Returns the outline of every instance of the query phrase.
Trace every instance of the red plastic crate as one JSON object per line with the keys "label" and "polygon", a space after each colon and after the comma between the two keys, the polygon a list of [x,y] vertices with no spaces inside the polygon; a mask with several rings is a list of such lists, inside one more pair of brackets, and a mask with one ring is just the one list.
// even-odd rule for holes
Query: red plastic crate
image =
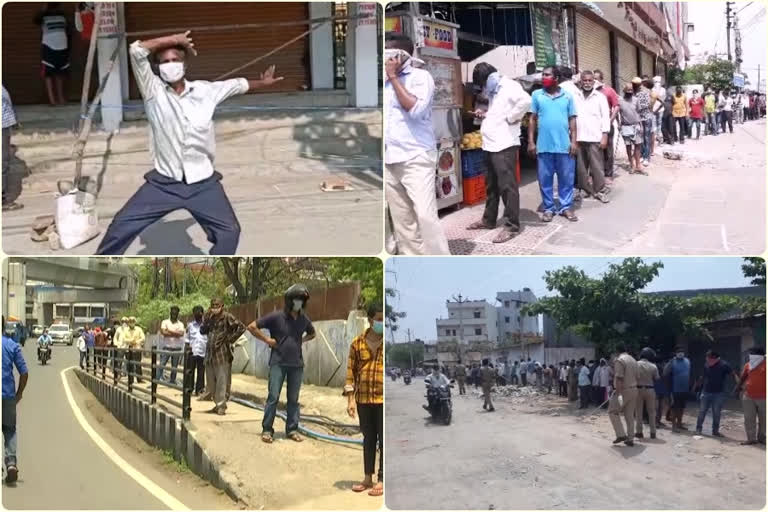
{"label": "red plastic crate", "polygon": [[485,201],[486,197],[486,192],[485,175],[479,175],[471,178],[467,178],[463,180],[463,190],[464,204],[471,206]]}

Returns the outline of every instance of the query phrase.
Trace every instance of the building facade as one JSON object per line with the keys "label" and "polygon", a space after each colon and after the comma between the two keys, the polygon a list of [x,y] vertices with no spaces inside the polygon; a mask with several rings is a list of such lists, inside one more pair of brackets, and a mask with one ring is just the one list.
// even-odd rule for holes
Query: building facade
{"label": "building facade", "polygon": [[528,287],[520,291],[498,292],[496,298],[497,303],[499,340],[510,340],[516,337],[518,338],[524,335],[538,334],[540,331],[538,323],[538,316],[529,316],[522,313],[522,308],[526,305],[536,302],[536,296]]}
{"label": "building facade", "polygon": [[496,307],[484,300],[475,301],[446,301],[448,318],[436,319],[437,337],[438,342],[456,341],[463,344],[483,341],[498,342],[499,336],[497,323],[498,317]]}

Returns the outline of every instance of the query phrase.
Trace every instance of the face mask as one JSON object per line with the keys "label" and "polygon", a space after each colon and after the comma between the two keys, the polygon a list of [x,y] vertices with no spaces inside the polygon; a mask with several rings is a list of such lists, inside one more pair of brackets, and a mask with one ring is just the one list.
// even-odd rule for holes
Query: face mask
{"label": "face mask", "polygon": [[302,309],[303,305],[303,300],[298,299],[294,299],[293,302],[293,311],[296,312],[300,311]]}
{"label": "face mask", "polygon": [[764,359],[764,356],[760,355],[749,355],[749,361],[750,369],[752,370],[754,369],[761,364]]}
{"label": "face mask", "polygon": [[555,83],[555,82],[554,78],[550,77],[544,77],[546,78],[542,78],[542,85],[544,88],[548,88],[552,87]]}
{"label": "face mask", "polygon": [[175,83],[181,80],[184,76],[185,71],[184,68],[184,63],[180,62],[166,62],[168,63],[163,63],[158,66],[161,79],[167,83]]}
{"label": "face mask", "polygon": [[500,74],[497,72],[493,72],[488,78],[484,90],[485,95],[489,98],[495,95],[497,89],[500,81]]}
{"label": "face mask", "polygon": [[678,352],[676,355],[676,358],[679,359],[683,359],[685,356],[686,355],[682,352]]}
{"label": "face mask", "polygon": [[625,92],[624,94],[624,98],[628,100],[629,100],[633,97],[633,93],[629,93]]}
{"label": "face mask", "polygon": [[374,321],[373,324],[372,328],[374,332],[375,333],[379,335],[383,334],[383,322],[381,321]]}

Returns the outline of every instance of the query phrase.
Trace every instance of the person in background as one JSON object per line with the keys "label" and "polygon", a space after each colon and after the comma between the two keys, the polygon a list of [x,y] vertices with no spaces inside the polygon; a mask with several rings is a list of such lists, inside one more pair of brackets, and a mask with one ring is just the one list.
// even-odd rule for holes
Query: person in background
{"label": "person in background", "polygon": [[482,367],[480,370],[480,375],[483,397],[484,401],[483,405],[483,409],[493,413],[495,410],[491,398],[491,391],[496,380],[496,372],[492,367],[488,358],[482,359]]}
{"label": "person in background", "polygon": [[122,330],[121,335],[121,340],[126,348],[132,351],[125,354],[128,360],[127,367],[127,372],[134,375],[129,375],[129,379],[134,377],[138,383],[143,383],[142,377],[143,373],[141,364],[144,346],[146,338],[145,334],[142,328],[136,324],[136,318],[132,316],[128,318],[127,327]]}
{"label": "person in background", "polygon": [[510,376],[510,383],[515,385],[519,385],[520,382],[519,377],[520,368],[519,363],[518,361],[514,361],[514,362],[511,369]]}
{"label": "person in background", "polygon": [[173,352],[179,354],[172,354],[162,353],[160,357],[159,368],[157,369],[156,380],[165,380],[165,368],[169,360],[171,361],[171,371],[169,383],[176,385],[177,370],[184,348],[184,339],[185,331],[184,324],[179,319],[180,308],[173,304],[170,309],[170,313],[169,318],[162,320],[160,328],[159,348],[163,351]]}
{"label": "person in background", "polygon": [[717,107],[717,97],[711,88],[708,88],[704,96],[705,106],[707,135],[717,136],[718,132]]}
{"label": "person in background", "polygon": [[[655,76],[653,79],[653,86],[651,90],[653,121],[653,130],[654,134],[653,139],[656,141],[661,142],[662,138],[662,124],[665,107],[665,102],[667,95],[667,90],[661,85],[661,76]],[[652,149],[652,155],[654,151],[655,145]]]}
{"label": "person in background", "polygon": [[696,388],[701,388],[700,405],[695,432],[701,436],[705,418],[709,409],[712,408],[712,436],[717,437],[724,437],[719,430],[722,408],[726,398],[725,385],[728,376],[733,375],[735,382],[739,383],[739,375],[725,361],[721,360],[719,353],[713,350],[706,352],[704,374],[697,380]]}
{"label": "person in background", "polygon": [[673,97],[673,103],[672,112],[675,122],[674,139],[681,144],[685,144],[685,137],[687,130],[688,104],[688,100],[681,87],[677,86],[675,95]]}
{"label": "person in background", "polygon": [[576,361],[572,359],[569,364],[569,369],[567,378],[568,394],[568,401],[578,401],[578,381],[580,368],[577,365]]}
{"label": "person in background", "polygon": [[[616,434],[613,444],[623,443],[628,446],[634,446],[634,436],[637,395],[637,375],[638,369],[637,362],[628,352],[625,344],[619,344],[617,348],[617,356],[614,361],[614,385],[615,391],[611,396],[609,403],[609,418]],[[621,420],[621,415],[626,420],[626,431]]]}
{"label": "person in background", "polygon": [[460,359],[455,368],[456,377],[455,378],[458,383],[459,389],[459,395],[463,395],[466,394],[466,385],[467,369]]}
{"label": "person in background", "polygon": [[614,148],[614,138],[615,134],[614,123],[619,113],[619,98],[617,92],[604,82],[604,76],[601,70],[597,69],[593,71],[595,82],[595,88],[603,94],[607,99],[610,111],[610,129],[608,135],[607,147],[603,150],[604,162],[604,174],[608,184],[612,183],[614,172],[615,159]]}
{"label": "person in background", "polygon": [[[670,395],[669,388],[667,384],[667,379],[663,377],[659,377],[654,380],[654,389],[656,396],[656,402],[657,406],[655,418],[657,428],[665,427],[662,418],[666,418],[670,413],[669,406],[670,404],[669,399]],[[657,363],[657,370],[660,376],[663,372],[664,365]]]}
{"label": "person in background", "polygon": [[593,387],[596,389],[595,394],[595,403],[599,405],[603,408],[607,408],[607,390],[610,383],[610,373],[609,368],[605,359],[601,358],[598,366],[593,377]]}
{"label": "person in background", "polygon": [[578,114],[576,119],[578,148],[577,157],[577,168],[579,189],[588,197],[592,197],[602,203],[609,203],[607,186],[606,188],[604,165],[605,158],[603,153],[607,146],[611,120],[611,111],[606,96],[594,87],[595,83],[594,74],[590,71],[582,71],[580,81],[581,89],[575,97],[576,103],[576,109]]}
{"label": "person in background", "polygon": [[[2,430],[4,445],[4,464],[6,475],[6,484],[15,484],[18,478],[18,470],[17,449],[18,445],[17,424],[17,406],[23,398],[23,394],[28,382],[28,371],[21,346],[3,334],[2,339]],[[19,375],[18,385],[14,374],[14,367]],[[5,326],[5,317],[3,316],[1,325]]]}
{"label": "person in background", "polygon": [[108,356],[108,344],[109,342],[107,333],[97,326],[94,331],[94,368],[96,372],[100,366],[102,371],[102,379],[105,378]]}
{"label": "person in background", "polygon": [[568,392],[567,379],[569,370],[567,362],[561,362],[559,372],[559,395],[563,397],[568,397]]}
{"label": "person in background", "polygon": [[390,210],[394,233],[399,253],[409,255],[450,255],[447,238],[438,219],[435,183],[435,172],[437,161],[437,147],[431,115],[435,85],[432,76],[425,70],[414,67],[414,44],[406,35],[389,33],[385,37],[385,62],[384,111],[387,121],[386,126],[384,158],[385,162],[386,198]]}
{"label": "person in background", "polygon": [[484,96],[489,99],[489,107],[487,111],[478,110],[472,113],[476,117],[482,119],[481,129],[483,150],[487,160],[485,209],[482,219],[468,226],[468,230],[487,230],[496,228],[500,200],[504,206],[502,221],[504,228],[493,240],[494,243],[504,243],[515,237],[520,231],[520,200],[516,172],[519,157],[520,139],[520,124],[531,104],[531,98],[518,82],[500,74],[496,68],[482,61],[473,70],[473,84],[482,90]]}
{"label": "person in background", "polygon": [[225,415],[229,396],[234,344],[245,332],[245,326],[233,315],[225,310],[223,300],[216,298],[212,298],[209,309],[203,316],[200,333],[207,336],[205,360],[206,378],[206,393],[197,400],[202,401],[214,401],[214,407],[206,412],[210,414]]}
{"label": "person in background", "polygon": [[113,334],[111,342],[113,349],[113,359],[114,369],[119,379],[122,369],[123,363],[123,359],[127,359],[127,354],[124,354],[123,350],[127,348],[125,343],[124,343],[122,334],[125,329],[127,329],[127,324],[128,320],[127,317],[122,317],[120,321],[115,320],[113,328]]}
{"label": "person in background", "polygon": [[721,118],[721,132],[725,134],[727,124],[730,133],[733,134],[733,116],[735,105],[735,91],[728,94],[723,95],[721,102],[722,107]]}
{"label": "person in background", "polygon": [[643,166],[648,167],[650,163],[651,139],[653,135],[653,114],[651,110],[651,106],[650,89],[653,85],[648,82],[644,82],[640,77],[635,77],[632,81],[634,95],[637,100],[637,111],[640,117],[643,130],[642,161]]}
{"label": "person in background", "polygon": [[13,129],[17,124],[16,113],[10,95],[4,86],[2,86],[2,185],[2,211],[8,211],[17,210],[23,207],[23,205],[10,200],[6,194],[8,183],[8,177],[10,172],[11,152],[11,138]]}
{"label": "person in background", "polygon": [[685,406],[687,401],[690,389],[690,362],[682,348],[678,347],[675,352],[675,357],[668,363],[663,372],[664,376],[671,382],[672,402],[671,406],[672,428],[674,432],[687,429],[682,422]]}
{"label": "person in background", "polygon": [[758,347],[753,347],[749,352],[749,358],[743,369],[735,391],[737,395],[743,391],[741,396],[747,440],[741,443],[743,445],[766,444],[766,372],[765,349]]}
{"label": "person in background", "polygon": [[623,95],[619,102],[620,120],[620,132],[626,148],[629,165],[629,173],[648,175],[641,165],[641,158],[643,139],[643,127],[637,107],[637,100],[634,94],[634,90],[631,84],[626,84],[623,91]]}
{"label": "person in background", "polygon": [[578,380],[580,404],[578,409],[586,409],[589,404],[589,398],[591,391],[591,383],[589,377],[589,369],[585,363],[585,359],[581,358],[578,363]]}
{"label": "person in background", "polygon": [[[548,66],[542,72],[542,88],[534,92],[532,98],[531,116],[528,129],[528,152],[537,158],[539,187],[542,198],[544,211],[541,219],[545,222],[551,222],[556,213],[573,222],[579,220],[572,210],[574,191],[575,157],[578,152],[576,120],[576,106],[574,97],[559,86],[560,72],[557,67]],[[558,179],[559,208],[555,205],[553,191],[555,174]]]}
{"label": "person in background", "polygon": [[[265,316],[250,324],[247,329],[258,339],[270,346],[268,395],[262,425],[262,441],[269,444],[273,442],[274,431],[273,425],[277,410],[278,401],[283,385],[287,380],[287,404],[286,437],[299,443],[304,439],[298,434],[299,420],[299,395],[303,377],[304,365],[302,346],[316,337],[315,329],[310,319],[306,314],[306,309],[310,296],[308,289],[302,284],[294,284],[284,294],[285,305],[283,311],[276,311]],[[263,334],[262,329],[269,330],[270,337]]]}
{"label": "person in background", "polygon": [[635,437],[639,439],[644,439],[643,428],[643,423],[644,409],[647,414],[649,422],[650,438],[655,440],[656,436],[656,420],[655,416],[657,411],[655,397],[654,382],[659,379],[659,374],[658,369],[652,361],[657,357],[655,353],[650,347],[644,347],[640,353],[640,359],[637,363],[637,402],[635,418],[636,420],[636,428]]}
{"label": "person in background", "polygon": [[79,332],[76,339],[74,343],[77,348],[79,352],[79,366],[81,370],[87,370],[87,359],[88,349],[86,341],[83,332]]}
{"label": "person in background", "polygon": [[[37,352],[38,362],[41,358],[41,348],[45,347],[51,350],[53,346],[53,342],[51,337],[48,332],[48,328],[45,328],[42,335],[38,339],[38,348]],[[50,355],[52,359],[52,350]]]}
{"label": "person in background", "polygon": [[574,73],[573,69],[568,66],[559,66],[560,75],[559,84],[562,90],[570,94],[575,98],[581,91],[577,82],[580,75]]}
{"label": "person in background", "polygon": [[716,91],[716,121],[719,127],[719,132],[722,133],[725,131],[723,123],[724,119],[724,110],[726,102],[726,96],[723,91]]}
{"label": "person in background", "polygon": [[[91,361],[90,356],[94,353],[95,341],[95,334],[93,330],[90,325],[86,324],[83,330],[83,336],[85,340],[87,349],[86,356],[86,368],[91,367]],[[95,359],[94,362],[95,365]]]}
{"label": "person in background", "polygon": [[[356,492],[362,492],[369,489],[369,496],[383,496],[383,415],[384,392],[383,377],[384,360],[383,333],[383,309],[380,303],[368,304],[367,313],[369,327],[351,342],[347,365],[347,372],[343,395],[347,397],[347,412],[352,419],[357,412],[363,439],[364,480],[360,483],[353,485],[352,490]],[[379,452],[379,466],[376,483],[373,482],[377,447]]]}
{"label": "person in background", "polygon": [[704,122],[704,117],[705,101],[700,96],[697,89],[693,89],[693,97],[689,100],[689,108],[691,127],[691,131],[689,135],[692,137],[693,126],[696,126],[696,140],[700,139],[701,131],[701,126]]}
{"label": "person in background", "polygon": [[205,357],[208,338],[201,331],[204,314],[203,306],[197,304],[193,309],[193,320],[188,323],[186,330],[185,343],[190,346],[189,356],[191,371],[188,376],[189,380],[185,387],[186,389],[193,388],[195,396],[199,396],[205,390]]}
{"label": "person in background", "polygon": [[70,69],[70,50],[69,45],[71,29],[65,13],[61,8],[59,2],[48,2],[43,10],[37,13],[33,22],[41,28],[42,36],[41,56],[42,72],[50,105],[63,105],[67,103],[64,88],[64,80]]}

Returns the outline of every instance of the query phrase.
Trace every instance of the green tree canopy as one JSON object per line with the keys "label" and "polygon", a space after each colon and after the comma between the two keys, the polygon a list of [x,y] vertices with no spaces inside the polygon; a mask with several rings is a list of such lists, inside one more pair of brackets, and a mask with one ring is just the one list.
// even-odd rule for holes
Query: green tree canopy
{"label": "green tree canopy", "polygon": [[421,343],[401,343],[397,344],[391,343],[387,343],[386,348],[386,356],[388,366],[396,366],[402,368],[411,368],[411,353],[413,357],[413,364],[417,365],[424,360],[424,345]]}
{"label": "green tree canopy", "polygon": [[759,257],[745,257],[742,265],[742,269],[744,276],[751,279],[751,284],[755,285],[764,286],[766,285],[766,267],[765,260]]}
{"label": "green tree canopy", "polygon": [[715,90],[721,90],[733,88],[733,75],[735,71],[735,65],[726,59],[721,59],[711,55],[705,64],[690,65],[684,71],[674,67],[668,74],[669,85],[702,84],[706,87],[711,87]]}

